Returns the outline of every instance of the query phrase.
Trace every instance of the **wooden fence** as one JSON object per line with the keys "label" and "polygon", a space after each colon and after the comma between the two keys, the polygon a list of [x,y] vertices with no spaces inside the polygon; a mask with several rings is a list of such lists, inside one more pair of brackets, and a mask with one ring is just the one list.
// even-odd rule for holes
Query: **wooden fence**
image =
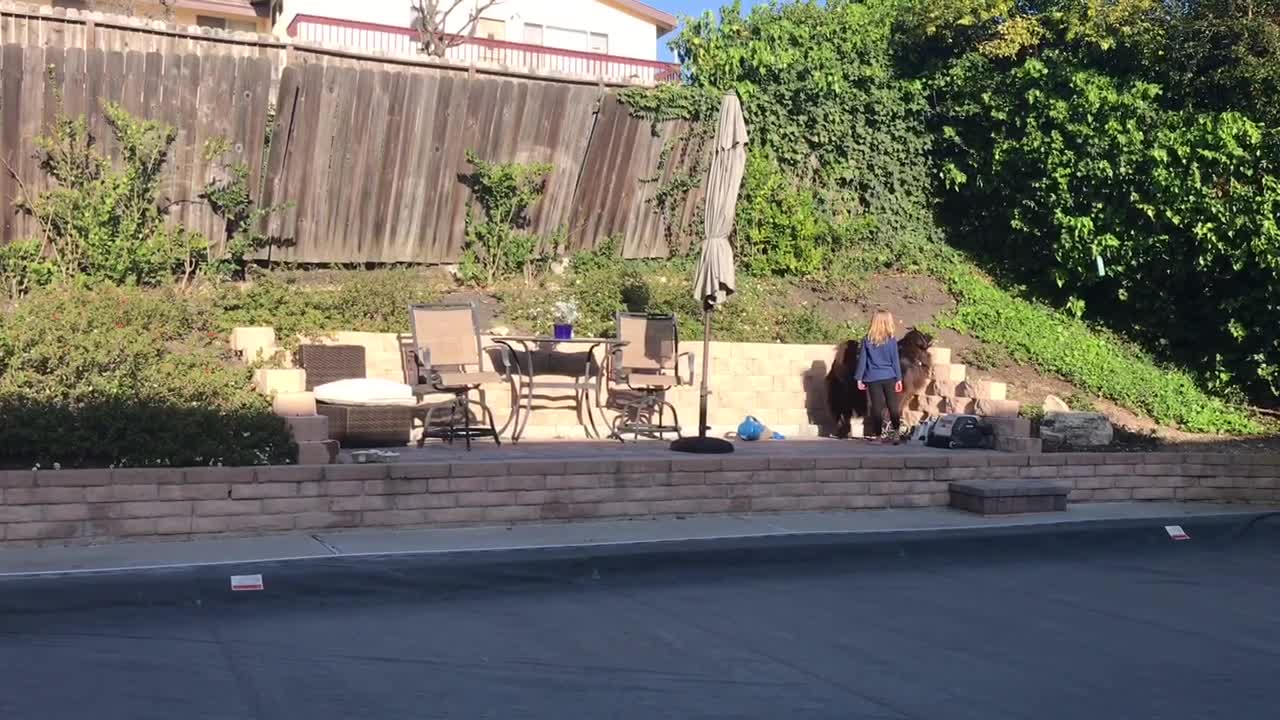
{"label": "wooden fence", "polygon": [[[289,204],[269,220],[268,231],[293,245],[273,250],[273,258],[309,263],[394,262],[447,263],[460,257],[470,196],[464,180],[471,170],[464,157],[468,149],[493,162],[550,162],[553,166],[545,197],[533,211],[533,228],[544,235],[564,229],[571,249],[589,248],[613,236],[627,257],[662,256],[691,240],[678,230],[689,227],[701,200],[697,190],[663,217],[652,204],[663,147],[681,142],[689,129],[681,123],[667,123],[655,134],[648,122],[631,116],[609,87],[483,72],[388,58],[365,58],[318,48],[274,47],[265,40],[237,50],[234,38],[198,39],[156,40],[135,51],[138,40],[110,40],[101,29],[72,27],[57,34],[65,47],[49,40],[53,21],[26,19],[24,39],[4,45],[0,57],[0,157],[13,168],[16,178],[0,166],[0,244],[38,235],[38,228],[13,209],[18,198],[48,187],[35,155],[34,138],[48,130],[61,105],[71,116],[85,115],[97,140],[113,150],[101,104],[117,100],[134,115],[169,122],[179,131],[168,169],[166,196],[175,202],[173,218],[220,241],[224,236],[217,220],[197,195],[218,170],[201,152],[208,139],[223,138],[233,147],[229,158],[252,168],[255,197],[263,206]],[[6,18],[0,5],[0,39],[17,39],[19,24]],[[666,178],[698,161],[696,156],[663,167]],[[150,30],[114,30],[130,37]],[[35,21],[48,26],[38,32],[30,29]]]}
{"label": "wooden fence", "polygon": [[[170,213],[173,219],[219,243],[225,238],[221,222],[198,197],[207,181],[219,174],[221,162],[247,164],[259,177],[272,92],[270,62],[261,57],[208,56],[34,47],[9,44],[0,49],[0,187],[0,244],[39,235],[33,220],[15,211],[15,203],[49,188],[47,175],[39,166],[34,139],[48,132],[59,113],[88,119],[88,127],[100,149],[116,158],[119,151],[102,109],[107,102],[117,102],[136,117],[161,120],[177,128],[177,138],[170,155],[162,198],[172,204]],[[207,141],[225,138],[231,150],[219,160],[207,160],[204,151]]]}

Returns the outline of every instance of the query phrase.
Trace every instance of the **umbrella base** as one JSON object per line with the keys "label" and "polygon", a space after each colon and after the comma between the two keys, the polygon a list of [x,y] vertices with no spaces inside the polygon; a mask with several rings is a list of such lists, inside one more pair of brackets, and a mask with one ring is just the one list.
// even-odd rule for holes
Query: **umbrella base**
{"label": "umbrella base", "polygon": [[671,451],[698,454],[728,454],[734,452],[734,447],[731,442],[721,439],[702,436],[683,437],[672,442],[670,446]]}

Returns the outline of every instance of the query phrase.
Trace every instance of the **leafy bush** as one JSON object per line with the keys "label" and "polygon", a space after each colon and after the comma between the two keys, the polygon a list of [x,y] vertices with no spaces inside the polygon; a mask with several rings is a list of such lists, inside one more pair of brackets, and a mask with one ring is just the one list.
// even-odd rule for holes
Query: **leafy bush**
{"label": "leafy bush", "polygon": [[164,164],[177,133],[173,127],[155,121],[137,121],[119,106],[108,102],[103,112],[119,143],[123,168],[112,168],[110,160],[99,152],[83,118],[57,117],[50,135],[36,139],[42,166],[57,186],[32,198],[25,198],[19,206],[38,220],[50,245],[52,258],[62,277],[82,276],[119,285],[154,285],[171,278],[182,260],[177,249],[191,244],[182,230],[165,226],[165,210],[157,200]]}
{"label": "leafy bush", "polygon": [[[221,177],[208,181],[200,195],[216,214],[223,219],[227,240],[221,256],[207,257],[205,262],[209,271],[220,277],[243,277],[250,258],[260,250],[285,244],[282,239],[271,237],[261,232],[261,224],[271,215],[292,205],[288,203],[266,208],[259,208],[253,200],[250,185],[250,169],[246,164],[221,162]],[[212,162],[223,157],[229,150],[227,140],[219,138],[208,142],[205,149],[205,159]]]}
{"label": "leafy bush", "polygon": [[[787,175],[784,185],[813,188],[833,207],[832,216],[867,217],[877,229],[894,238],[936,237],[931,215],[929,151],[932,141],[925,124],[928,108],[923,83],[897,73],[891,32],[902,0],[829,1],[757,4],[745,15],[739,0],[722,9],[718,18],[710,12],[689,20],[672,44],[695,87],[735,92],[742,101],[751,136],[751,154],[775,160]],[[776,242],[798,239],[784,226],[770,225],[784,234]],[[801,247],[796,257],[808,257]]]}
{"label": "leafy bush", "polygon": [[452,282],[442,274],[406,269],[388,269],[350,272],[314,273],[264,273],[245,285],[220,284],[208,291],[198,301],[209,305],[219,330],[224,332],[238,326],[273,326],[282,347],[292,349],[299,343],[299,336],[317,335],[338,330],[359,330],[371,332],[408,332],[408,304],[437,301]]}
{"label": "leafy bush", "polygon": [[959,303],[953,314],[940,320],[941,325],[1005,348],[1014,360],[1024,362],[1060,376],[1084,390],[1115,401],[1128,408],[1141,411],[1163,425],[1176,426],[1192,432],[1217,433],[1243,433],[1259,431],[1259,425],[1246,414],[1204,394],[1188,373],[1160,367],[1136,348],[1118,342],[1061,313],[1010,295],[966,268],[957,268],[947,277],[949,288]]}
{"label": "leafy bush", "polygon": [[291,462],[296,451],[282,420],[272,414],[269,401],[250,387],[249,370],[232,366],[219,334],[206,327],[206,318],[170,291],[56,285],[33,293],[0,319],[0,464],[11,466],[159,466],[246,465]]}
{"label": "leafy bush", "polygon": [[[621,259],[613,243],[605,243],[600,248],[573,256],[565,277],[542,279],[536,284],[517,282],[495,289],[508,321],[528,331],[548,333],[554,320],[553,303],[570,298],[577,302],[581,314],[576,327],[581,334],[612,336],[617,311],[674,313],[678,319],[680,336],[686,343],[701,339],[703,332],[701,310],[693,295],[694,260],[686,257],[667,261]],[[856,335],[858,329],[830,320],[819,308],[790,302],[787,295],[793,287],[784,280],[739,276],[737,294],[712,316],[712,335],[714,340],[744,342],[835,343]]]}
{"label": "leafy bush", "polygon": [[[6,281],[10,294],[19,294],[31,286],[47,283],[55,276],[130,286],[160,286],[176,279],[185,287],[199,274],[222,277],[242,274],[250,254],[274,242],[257,231],[261,219],[281,208],[258,209],[251,200],[248,167],[242,164],[223,165],[223,178],[209,181],[200,195],[225,222],[228,240],[222,248],[214,248],[206,237],[173,221],[167,216],[170,205],[159,198],[167,161],[178,131],[163,122],[136,119],[118,105],[106,102],[103,112],[120,148],[120,167],[99,151],[84,118],[56,117],[50,134],[35,139],[42,166],[56,185],[52,189],[20,200],[18,207],[36,219],[44,239],[22,249],[8,250],[0,261],[0,278]],[[206,159],[213,161],[227,152],[226,140],[212,140],[206,148]]]}
{"label": "leafy bush", "polygon": [[542,163],[527,165],[512,163],[491,163],[483,160],[470,150],[466,157],[475,169],[467,179],[480,211],[479,215],[469,209],[466,224],[466,240],[459,275],[463,280],[491,285],[500,278],[523,273],[529,279],[539,260],[555,256],[560,247],[550,247],[527,229],[529,225],[528,211],[543,195],[546,177],[553,169],[550,164]]}

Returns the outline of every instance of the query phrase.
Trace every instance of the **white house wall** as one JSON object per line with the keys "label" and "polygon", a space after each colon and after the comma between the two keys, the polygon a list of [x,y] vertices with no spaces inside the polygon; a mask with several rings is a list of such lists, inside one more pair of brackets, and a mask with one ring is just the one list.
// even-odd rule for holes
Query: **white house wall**
{"label": "white house wall", "polygon": [[[609,55],[649,60],[657,60],[657,31],[653,23],[600,0],[504,0],[483,13],[486,18],[505,21],[507,42],[525,42],[525,23],[555,28],[604,34],[608,36]],[[283,36],[295,16],[301,14],[399,27],[410,27],[413,17],[409,0],[286,0],[275,31]],[[467,14],[456,10],[447,28],[454,33],[460,30]],[[554,33],[547,33],[547,45],[561,45],[551,38]]]}

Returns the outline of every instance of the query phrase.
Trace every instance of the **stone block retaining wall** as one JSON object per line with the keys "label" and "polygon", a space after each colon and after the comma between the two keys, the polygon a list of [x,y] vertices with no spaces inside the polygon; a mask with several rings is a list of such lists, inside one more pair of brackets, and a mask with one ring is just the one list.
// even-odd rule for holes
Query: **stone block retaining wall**
{"label": "stone block retaining wall", "polygon": [[831,457],[750,457],[492,462],[476,461],[414,464],[124,470],[0,471],[0,539],[5,545],[82,543],[162,537],[174,538],[344,528],[482,525],[606,518],[942,506],[948,504],[948,481],[970,479],[1053,478],[1072,483],[1071,501],[1169,500],[1280,503],[1280,455],[936,453],[932,454]]}
{"label": "stone block retaining wall", "polygon": [[[750,414],[788,437],[813,437],[830,424],[824,381],[834,357],[835,346],[825,345],[711,342],[710,400],[708,420],[713,436],[731,432]],[[950,349],[940,347],[932,349],[932,380],[922,393],[904,403],[904,418],[912,424],[923,415],[962,412],[1008,418],[1018,415],[1020,404],[1006,399],[1006,385],[998,382],[966,382],[967,366],[952,362]],[[367,376],[403,383],[403,347],[410,339],[396,334],[340,331],[310,342],[359,345],[366,349]],[[527,439],[584,439],[588,436],[569,392],[551,391],[550,398],[539,392],[538,408],[531,416],[525,435]],[[315,412],[302,409],[312,399],[301,391],[305,380],[294,371],[261,371],[257,386],[265,392],[282,395],[279,413],[291,416]],[[270,328],[237,328],[232,335],[232,347],[248,359],[276,354],[274,331]],[[545,355],[537,355],[538,381],[562,382],[573,378],[556,373],[579,372],[585,365],[585,353],[557,353],[551,367]],[[678,410],[682,425],[692,431],[696,425],[700,391],[696,383],[672,388],[666,396]],[[499,384],[485,388],[500,425],[506,421],[510,406],[509,385]],[[598,426],[606,432],[613,411],[596,411]],[[686,340],[679,349],[701,355],[702,344]],[[1038,450],[1038,442],[999,448],[1024,452]],[[1015,426],[999,427],[997,435],[1013,437]],[[1028,427],[1017,436],[1024,438],[1031,432]],[[699,357],[695,372],[702,372]]]}

